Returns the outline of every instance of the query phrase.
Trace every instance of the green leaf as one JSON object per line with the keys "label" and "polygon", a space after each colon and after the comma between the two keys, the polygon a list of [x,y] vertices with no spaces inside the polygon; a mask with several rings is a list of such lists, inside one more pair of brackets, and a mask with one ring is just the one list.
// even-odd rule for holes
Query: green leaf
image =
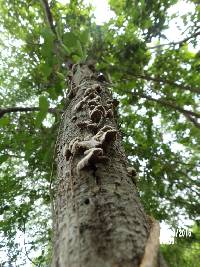
{"label": "green leaf", "polygon": [[89,42],[90,34],[89,30],[87,29],[81,32],[80,33],[79,38],[82,44],[85,45]]}
{"label": "green leaf", "polygon": [[10,121],[9,117],[4,117],[0,119],[0,127],[3,128],[3,127],[8,125]]}
{"label": "green leaf", "polygon": [[46,41],[52,42],[55,38],[55,37],[52,31],[49,27],[44,27],[46,28],[43,28],[41,33],[43,37]]}
{"label": "green leaf", "polygon": [[62,49],[63,47],[64,53],[66,53],[68,55],[70,55],[71,51],[66,45],[62,44]]}
{"label": "green leaf", "polygon": [[81,58],[81,57],[77,55],[74,55],[72,56],[73,62],[78,63],[80,62]]}
{"label": "green leaf", "polygon": [[44,96],[40,96],[39,101],[39,107],[42,112],[47,112],[49,107],[49,104],[47,98]]}
{"label": "green leaf", "polygon": [[76,46],[77,44],[77,37],[74,33],[70,32],[66,32],[63,36],[63,42],[65,46],[69,49],[73,50]]}
{"label": "green leaf", "polygon": [[52,66],[48,65],[50,64],[43,63],[40,65],[40,69],[42,73],[43,73],[46,78],[49,78],[47,77],[51,74],[52,70]]}
{"label": "green leaf", "polygon": [[66,51],[68,53],[81,57],[83,57],[83,51],[81,43],[78,38],[75,34],[71,32],[68,32],[63,35],[63,43],[64,47],[63,47]]}
{"label": "green leaf", "polygon": [[84,53],[83,52],[82,46],[79,40],[77,40],[76,50],[77,54],[81,57],[83,57]]}
{"label": "green leaf", "polygon": [[1,164],[6,161],[9,157],[8,155],[1,155],[0,158],[0,164]]}
{"label": "green leaf", "polygon": [[44,96],[40,96],[39,101],[39,106],[40,110],[37,115],[36,120],[36,126],[39,127],[40,127],[42,122],[46,117],[48,111],[49,105],[47,98]]}
{"label": "green leaf", "polygon": [[26,136],[25,151],[24,149],[25,153],[25,156],[27,160],[28,160],[32,153],[33,153],[34,143],[33,145],[33,140],[31,138],[27,137]]}
{"label": "green leaf", "polygon": [[46,114],[48,113],[38,112],[36,119],[36,127],[38,127],[38,129],[41,125],[43,121],[46,117]]}
{"label": "green leaf", "polygon": [[57,23],[58,23],[57,27],[56,28],[57,33],[59,37],[59,39],[62,35],[64,30],[64,26],[62,22],[62,19],[60,18]]}
{"label": "green leaf", "polygon": [[56,73],[61,80],[65,80],[65,76],[61,73],[60,72],[56,72]]}
{"label": "green leaf", "polygon": [[55,88],[49,88],[48,91],[49,95],[52,100],[56,100],[58,98],[58,94],[56,92]]}
{"label": "green leaf", "polygon": [[41,53],[44,59],[51,57],[52,57],[54,45],[54,41],[55,37],[50,28],[44,28],[42,31],[42,35],[44,39],[44,43],[42,47]]}

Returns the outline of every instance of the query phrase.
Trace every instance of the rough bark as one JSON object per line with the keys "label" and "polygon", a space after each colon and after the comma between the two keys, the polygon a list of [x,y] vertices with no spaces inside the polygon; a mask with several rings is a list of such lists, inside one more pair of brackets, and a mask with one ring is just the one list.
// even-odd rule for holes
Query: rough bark
{"label": "rough bark", "polygon": [[58,154],[57,158],[58,172],[57,191],[55,205],[55,215],[54,246],[52,267],[129,267],[148,266],[141,263],[145,252],[145,248],[150,230],[149,220],[141,206],[134,180],[134,173],[130,173],[127,159],[124,152],[114,116],[115,102],[104,82],[99,81],[91,69],[85,65],[73,67],[72,84],[68,99],[69,103],[63,116],[63,120],[58,138]]}

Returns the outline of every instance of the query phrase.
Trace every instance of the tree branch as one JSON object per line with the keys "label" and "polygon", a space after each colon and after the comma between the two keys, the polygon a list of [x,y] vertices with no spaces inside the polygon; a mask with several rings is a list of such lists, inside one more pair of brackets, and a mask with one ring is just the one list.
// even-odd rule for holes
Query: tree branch
{"label": "tree branch", "polygon": [[[0,108],[0,118],[2,118],[6,113],[19,112],[25,112],[40,111],[40,108],[38,107],[11,107],[7,108]],[[57,112],[62,113],[62,111],[57,110],[53,108],[49,108],[48,111],[48,112],[52,114],[56,114]]]}
{"label": "tree branch", "polygon": [[148,47],[148,49],[153,49],[165,46],[170,46],[181,45],[186,42],[193,38],[198,37],[196,36],[200,35],[200,31],[196,31],[198,32],[193,33],[191,36],[187,37],[180,41],[176,42],[172,42],[164,44],[156,45],[158,46]]}
{"label": "tree branch", "polygon": [[55,35],[57,35],[53,22],[53,18],[48,2],[48,0],[40,0],[40,1],[43,6],[47,22],[52,31]]}
{"label": "tree branch", "polygon": [[[27,258],[34,266],[38,266],[38,264],[37,264],[29,257],[28,252],[26,248],[26,242],[25,238],[26,232],[26,226],[24,218],[23,221],[23,225],[24,223],[23,230],[24,244],[25,254]],[[40,263],[39,261],[39,265],[40,267]]]}
{"label": "tree branch", "polygon": [[186,118],[192,122],[197,128],[200,128],[200,123],[198,123],[197,119],[188,114],[184,114]]}
{"label": "tree branch", "polygon": [[200,123],[198,123],[197,119],[200,118],[200,114],[197,113],[192,111],[183,109],[183,108],[178,106],[171,102],[166,101],[168,100],[162,99],[157,99],[150,96],[146,95],[142,93],[143,94],[139,93],[141,94],[136,94],[139,96],[148,100],[153,101],[157,103],[166,107],[169,107],[175,110],[180,112],[182,114],[191,122],[198,128],[200,128]]}
{"label": "tree branch", "polygon": [[162,83],[170,85],[178,88],[184,91],[186,91],[186,90],[191,92],[194,93],[200,94],[200,88],[191,88],[191,87],[187,85],[179,84],[170,80],[161,78],[157,78],[149,76],[150,75],[144,74],[145,75],[139,74],[138,75],[130,74],[133,76],[144,80],[158,82],[158,83]]}
{"label": "tree branch", "polygon": [[55,36],[54,47],[54,52],[57,57],[59,56],[58,54],[59,46],[65,49],[65,47],[63,43],[62,38],[60,37],[58,32],[57,32],[53,22],[53,18],[50,7],[48,1],[49,0],[40,0],[41,3],[43,7],[45,15],[47,22],[47,23]]}

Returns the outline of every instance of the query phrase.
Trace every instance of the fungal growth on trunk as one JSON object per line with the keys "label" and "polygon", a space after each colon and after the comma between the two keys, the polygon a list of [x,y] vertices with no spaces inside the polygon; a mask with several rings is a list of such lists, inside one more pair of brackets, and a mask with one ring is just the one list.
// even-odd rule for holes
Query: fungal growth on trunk
{"label": "fungal growth on trunk", "polygon": [[80,174],[80,170],[88,166],[93,163],[94,165],[96,161],[97,163],[98,161],[98,160],[102,155],[103,157],[103,150],[100,148],[96,148],[94,147],[89,149],[84,152],[84,156],[82,160],[80,160],[77,166],[77,170],[78,174]]}
{"label": "fungal growth on trunk", "polygon": [[148,219],[140,203],[136,185],[132,181],[135,175],[130,167],[122,146],[120,133],[117,128],[115,117],[115,110],[119,102],[113,99],[105,81],[100,80],[94,70],[84,65],[73,67],[70,92],[68,96],[68,105],[64,114],[59,137],[57,163],[58,161],[58,170],[57,193],[55,203],[56,221],[54,227],[54,249],[52,267],[103,267],[124,266],[128,267],[139,266],[145,251],[145,244],[149,236],[150,226]]}
{"label": "fungal growth on trunk", "polygon": [[134,184],[137,185],[138,180],[138,176],[136,171],[134,167],[132,166],[130,167],[128,167],[127,170],[128,174],[131,178]]}
{"label": "fungal growth on trunk", "polygon": [[[117,130],[112,127],[107,125],[103,127],[93,136],[89,135],[82,141],[77,137],[70,141],[68,148],[65,143],[64,150],[64,154],[67,161],[68,161],[70,157],[75,157],[75,155],[82,151],[83,157],[77,164],[77,173],[80,174],[80,170],[88,166],[93,163],[93,166],[97,162],[102,160],[102,155],[103,157],[105,152],[104,150],[105,144],[109,145],[116,140]],[[107,115],[106,109],[110,110],[112,104],[107,102],[106,108],[102,104],[101,97],[97,94],[101,92],[101,85],[95,84],[88,88],[85,92],[82,99],[76,104],[74,109],[77,113],[83,107],[88,110],[90,119],[82,122],[77,123],[78,127],[83,129],[90,130],[97,129],[98,125],[97,123],[101,120],[105,119]],[[92,105],[93,109],[90,111]]]}

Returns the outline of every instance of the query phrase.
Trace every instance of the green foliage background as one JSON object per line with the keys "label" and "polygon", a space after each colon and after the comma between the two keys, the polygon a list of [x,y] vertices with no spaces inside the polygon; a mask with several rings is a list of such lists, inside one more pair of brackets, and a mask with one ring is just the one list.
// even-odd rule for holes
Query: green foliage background
{"label": "green foliage background", "polygon": [[[1,266],[20,266],[29,260],[31,265],[46,266],[51,256],[51,205],[52,193],[49,189],[52,182],[52,188],[56,177],[55,154],[54,150],[62,112],[66,104],[66,97],[68,90],[69,64],[84,63],[93,60],[96,64],[97,71],[102,72],[112,81],[109,86],[120,102],[119,111],[119,125],[127,155],[139,174],[138,186],[142,202],[147,212],[160,221],[165,221],[173,227],[180,226],[179,219],[188,218],[196,222],[196,227],[199,227],[199,186],[200,154],[199,150],[200,112],[199,104],[200,86],[200,53],[198,44],[200,32],[200,7],[197,0],[186,1],[195,8],[178,19],[183,25],[181,41],[168,42],[165,35],[171,21],[177,14],[169,15],[168,9],[181,1],[173,0],[133,0],[108,1],[116,16],[102,25],[96,25],[91,7],[80,0],[72,0],[67,4],[62,4],[55,0],[49,1],[49,9],[53,19],[52,23],[45,16],[44,0],[19,0],[15,1],[1,0],[0,6],[0,135],[0,226],[1,250],[7,253],[8,258],[1,261]],[[179,266],[196,266],[189,254],[179,250]],[[166,246],[163,250],[166,257],[177,250],[173,247]],[[12,107],[20,107],[33,109],[25,112],[10,112]],[[176,266],[170,261],[171,266]]]}

